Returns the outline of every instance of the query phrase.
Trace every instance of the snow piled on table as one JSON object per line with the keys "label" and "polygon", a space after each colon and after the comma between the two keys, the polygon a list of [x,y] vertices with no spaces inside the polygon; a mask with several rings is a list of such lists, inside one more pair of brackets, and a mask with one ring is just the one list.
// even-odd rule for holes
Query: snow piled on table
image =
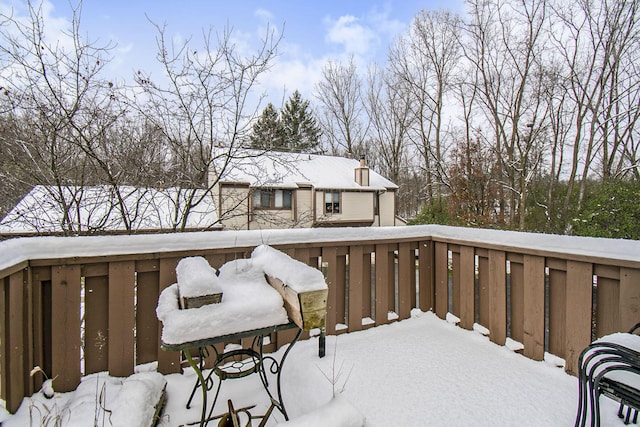
{"label": "snow piled on table", "polygon": [[280,294],[267,283],[261,269],[254,266],[252,260],[238,259],[227,263],[220,268],[219,284],[223,292],[222,302],[191,309],[180,309],[178,301],[178,285],[174,284],[166,288],[160,295],[156,312],[159,320],[163,322],[162,341],[166,344],[173,345],[265,327],[282,324],[286,324],[289,320]]}
{"label": "snow piled on table", "polygon": [[209,295],[222,292],[221,286],[215,270],[204,257],[187,257],[180,260],[176,268],[177,282],[180,296],[188,298]]}
{"label": "snow piled on table", "polygon": [[288,255],[269,246],[265,245],[260,245],[253,250],[251,258],[256,266],[262,269],[264,273],[272,277],[276,277],[292,289],[299,293],[316,290],[328,289],[322,272],[288,256]]}

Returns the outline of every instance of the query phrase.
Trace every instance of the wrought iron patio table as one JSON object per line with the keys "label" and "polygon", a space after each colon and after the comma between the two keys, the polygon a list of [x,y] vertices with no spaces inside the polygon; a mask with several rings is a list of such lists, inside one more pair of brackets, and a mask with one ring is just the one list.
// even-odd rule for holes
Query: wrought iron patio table
{"label": "wrought iron patio table", "polygon": [[[301,336],[302,330],[292,321],[284,324],[274,325],[262,328],[243,331],[231,334],[215,336],[205,339],[177,344],[161,344],[164,351],[182,351],[189,364],[198,377],[187,403],[187,409],[199,385],[202,393],[202,408],[200,426],[204,426],[211,420],[222,382],[228,379],[242,378],[255,373],[259,374],[263,387],[274,406],[288,419],[282,395],[281,382],[281,377],[283,365],[290,351]],[[263,342],[265,336],[275,332],[294,328],[297,329],[296,335],[278,361],[275,356],[269,355],[265,356],[263,352]],[[206,377],[203,372],[204,365],[200,356],[200,362],[196,362],[192,354],[192,350],[197,350],[201,357],[206,348],[211,348],[215,355],[213,367]],[[253,338],[250,345],[242,348],[219,352],[216,348],[216,344],[233,342],[244,338]],[[212,377],[214,373],[218,378],[216,390],[211,407],[207,414],[208,402],[208,392],[213,389],[214,381]],[[276,396],[269,388],[269,381],[268,374],[274,375],[276,383]]]}

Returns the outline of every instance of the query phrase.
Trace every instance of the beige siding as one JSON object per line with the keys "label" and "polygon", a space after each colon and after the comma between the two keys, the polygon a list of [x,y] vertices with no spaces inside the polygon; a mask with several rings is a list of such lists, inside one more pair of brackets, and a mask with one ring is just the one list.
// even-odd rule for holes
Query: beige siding
{"label": "beige siding", "polygon": [[227,186],[223,184],[220,200],[220,207],[219,214],[226,229],[247,229],[249,198],[249,191],[248,187]]}
{"label": "beige siding", "polygon": [[296,221],[298,227],[311,227],[314,221],[313,202],[313,195],[314,193],[311,188],[303,188],[297,190],[295,195],[296,211]]}
{"label": "beige siding", "polygon": [[373,201],[374,193],[370,192],[356,192],[342,191],[340,198],[340,213],[325,214],[325,191],[316,191],[316,214],[318,222],[353,222],[357,221],[366,222],[373,222],[374,216],[374,208]]}
{"label": "beige siding", "polygon": [[395,225],[395,191],[388,191],[380,195],[380,203],[379,212],[380,216],[379,220],[380,226],[391,226]]}
{"label": "beige siding", "polygon": [[281,210],[259,209],[254,209],[252,216],[252,220],[250,223],[250,229],[272,229],[291,228],[296,226],[296,223],[293,218],[293,210]]}
{"label": "beige siding", "polygon": [[341,211],[342,219],[347,221],[356,220],[368,220],[372,221],[374,214],[373,210],[374,204],[373,199],[374,193],[368,192],[343,192],[341,199]]}

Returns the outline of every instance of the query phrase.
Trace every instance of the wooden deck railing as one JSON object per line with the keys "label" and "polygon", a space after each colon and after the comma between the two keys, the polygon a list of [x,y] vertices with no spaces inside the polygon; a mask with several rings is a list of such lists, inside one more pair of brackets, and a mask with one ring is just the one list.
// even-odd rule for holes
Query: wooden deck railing
{"label": "wooden deck railing", "polygon": [[[523,355],[541,361],[546,351],[566,360],[566,370],[575,374],[578,354],[594,337],[617,331],[624,331],[640,320],[640,242],[568,237],[435,226],[417,227],[188,233],[152,236],[58,237],[14,239],[0,243],[0,395],[13,413],[24,397],[40,389],[42,377],[28,375],[33,366],[40,365],[49,377],[54,377],[57,391],[74,390],[83,375],[107,370],[113,376],[128,376],[137,364],[158,361],[158,369],[165,374],[181,370],[179,354],[160,350],[161,327],[155,313],[159,293],[175,281],[175,267],[181,257],[201,255],[217,268],[229,260],[248,256],[255,245],[266,243],[324,271],[329,287],[327,334],[351,332],[409,317],[412,309],[431,310],[444,319],[449,311],[460,319],[460,326],[470,330],[476,322],[490,330],[490,340],[503,346],[507,337],[524,344]],[[292,337],[286,331],[270,337],[272,351],[289,341]]]}

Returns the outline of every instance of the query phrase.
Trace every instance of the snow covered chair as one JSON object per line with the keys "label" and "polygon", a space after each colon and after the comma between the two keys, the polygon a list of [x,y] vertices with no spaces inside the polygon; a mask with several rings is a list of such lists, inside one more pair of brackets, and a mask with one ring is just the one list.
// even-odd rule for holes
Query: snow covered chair
{"label": "snow covered chair", "polygon": [[640,328],[640,322],[627,333],[617,333],[605,336],[588,346],[581,354],[579,360],[579,400],[578,409],[575,426],[585,426],[589,417],[591,426],[600,426],[600,396],[605,396],[619,402],[618,416],[627,424],[631,422],[637,423],[638,415],[640,408],[640,337],[634,333]]}

